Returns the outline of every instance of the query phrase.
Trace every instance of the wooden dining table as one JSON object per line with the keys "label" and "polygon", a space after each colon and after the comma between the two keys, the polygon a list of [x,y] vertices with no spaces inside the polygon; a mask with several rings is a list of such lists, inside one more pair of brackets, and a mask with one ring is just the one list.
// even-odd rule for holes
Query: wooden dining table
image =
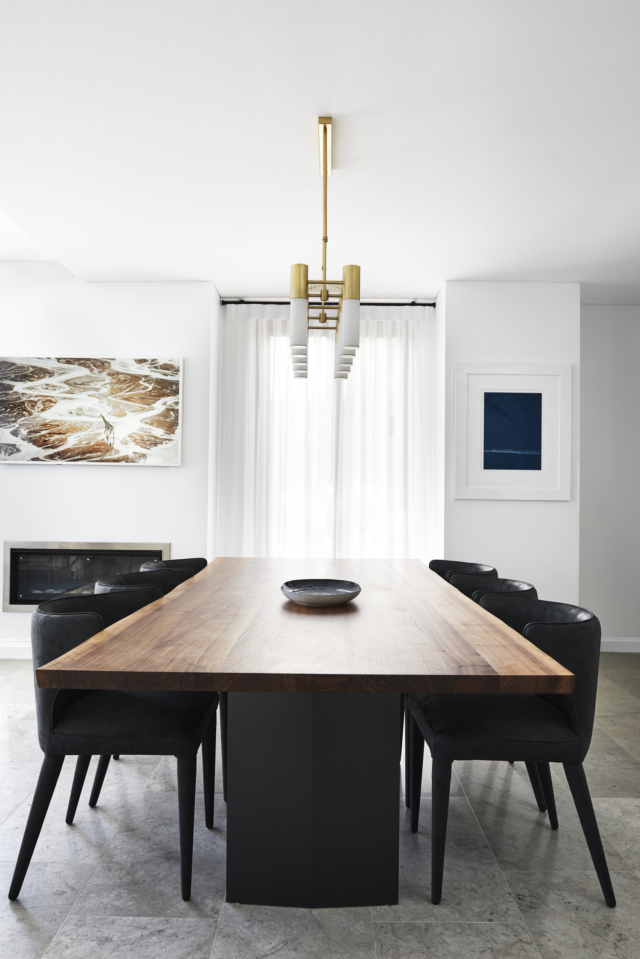
{"label": "wooden dining table", "polygon": [[[439,694],[570,693],[573,689],[574,675],[416,560],[336,560],[219,558],[170,593],[96,635],[36,672],[39,687],[87,689],[212,691],[228,692],[227,761],[227,898],[228,902],[313,907],[393,904],[398,902],[400,761],[402,734],[402,694]],[[357,599],[339,607],[310,607],[288,602],[279,588],[285,580],[315,577],[354,580],[363,588]]]}

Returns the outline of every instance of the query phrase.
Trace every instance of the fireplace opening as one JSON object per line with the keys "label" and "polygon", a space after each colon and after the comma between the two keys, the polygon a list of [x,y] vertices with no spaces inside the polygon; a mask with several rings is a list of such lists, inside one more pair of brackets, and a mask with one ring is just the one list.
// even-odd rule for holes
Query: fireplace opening
{"label": "fireplace opening", "polygon": [[169,544],[43,544],[39,543],[21,544],[10,544],[5,544],[4,597],[3,610],[31,610],[40,603],[64,595],[80,595],[93,594],[96,580],[104,577],[137,571],[143,562],[169,558]]}

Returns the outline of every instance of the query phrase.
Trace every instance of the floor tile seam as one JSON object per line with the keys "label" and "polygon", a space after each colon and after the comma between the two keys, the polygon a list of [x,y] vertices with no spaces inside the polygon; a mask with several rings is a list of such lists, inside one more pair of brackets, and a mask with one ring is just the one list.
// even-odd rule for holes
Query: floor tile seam
{"label": "floor tile seam", "polygon": [[[638,760],[633,754],[623,743],[618,740],[615,736],[603,729],[599,729],[607,735],[622,749],[623,749],[632,760],[633,762],[638,763]],[[640,749],[640,742],[637,747]]]}
{"label": "floor tile seam", "polygon": [[226,895],[225,895],[219,912],[213,939],[212,944],[210,955],[210,959],[213,959],[213,955],[218,932],[224,909],[227,903],[226,900]]}
{"label": "floor tile seam", "polygon": [[375,930],[373,915],[373,911],[371,907],[370,908],[372,925],[373,945],[373,951],[374,959],[379,959],[379,954],[376,935]]}
{"label": "floor tile seam", "polygon": [[[556,874],[555,879],[550,880],[566,885],[571,876],[580,877],[588,877],[598,879],[593,866],[591,863],[584,868],[573,869],[570,874],[566,873]],[[540,870],[511,868],[507,867],[507,871],[508,875],[527,877],[540,880],[541,876]],[[614,877],[617,875],[626,876],[633,875],[640,872],[640,870],[628,869],[614,867],[609,869],[611,876]],[[549,881],[547,876],[541,877]]]}
{"label": "floor tile seam", "polygon": [[485,832],[481,824],[470,800],[462,783],[461,784],[462,789],[466,798],[474,818],[500,873],[507,888],[513,899],[513,902],[522,920],[525,924],[533,941],[533,934],[525,920],[514,892],[511,887],[500,864]]}
{"label": "floor tile seam", "polygon": [[558,764],[551,764],[550,762],[550,767],[552,775],[554,790],[556,784],[559,784],[568,797],[572,798],[571,790],[567,784],[564,780],[553,768],[553,766]]}
{"label": "floor tile seam", "polygon": [[[601,824],[596,815],[599,828],[607,840],[613,847],[615,851],[627,866],[627,870],[616,870],[624,872],[628,871],[633,872],[634,868],[614,841],[607,833],[606,829]],[[605,855],[606,857],[606,850]]]}
{"label": "floor tile seam", "polygon": [[[134,850],[140,838],[138,833],[128,853],[119,867],[112,881],[108,886],[108,890],[104,898],[106,904],[110,901],[112,894],[125,866],[129,861]],[[83,892],[99,867],[107,855],[112,845],[120,834],[121,834],[123,827],[119,826],[114,835],[101,856],[81,892]],[[142,821],[137,824],[140,827],[144,826],[148,820],[153,803],[147,809],[147,813]]]}
{"label": "floor tile seam", "polygon": [[524,920],[471,920],[457,919],[435,920],[427,919],[415,920],[382,919],[376,920],[371,920],[376,924],[425,924],[441,926],[446,924],[453,925],[474,925],[472,926],[484,925],[493,927],[498,926],[510,926],[516,924],[524,924]]}
{"label": "floor tile seam", "polygon": [[375,931],[374,923],[375,923],[373,912],[373,907],[370,906],[369,909],[370,918],[372,935],[373,943],[373,955],[374,959],[378,959],[378,952]]}
{"label": "floor tile seam", "polygon": [[[623,721],[637,716],[638,707],[640,707],[640,698],[634,696],[634,703],[617,710],[615,714],[606,714],[601,711],[596,710],[594,717],[594,721],[596,725],[602,722],[612,722]],[[27,720],[19,720],[22,722],[27,722]]]}
{"label": "floor tile seam", "polygon": [[[412,925],[442,927],[448,925],[475,927],[479,926],[496,927],[505,927],[522,926],[526,931],[529,937],[530,943],[526,944],[532,946],[537,956],[542,959],[542,955],[538,947],[538,945],[528,924],[523,919],[510,921],[499,920],[494,922],[488,921],[450,920],[446,920],[439,922],[431,920],[373,920],[374,924],[393,925]],[[377,951],[377,941],[374,928],[374,941]],[[378,954],[376,950],[376,958]]]}
{"label": "floor tile seam", "polygon": [[183,916],[153,915],[148,914],[140,915],[125,915],[121,913],[112,914],[109,913],[98,916],[94,915],[85,915],[77,914],[65,917],[85,922],[97,920],[113,920],[125,922],[129,922],[137,920],[163,920],[173,922],[188,922],[199,921],[213,923],[218,923],[219,919],[214,919],[205,915]]}
{"label": "floor tile seam", "polygon": [[373,955],[374,959],[377,959],[377,949],[375,933],[373,914],[373,909],[370,905],[369,910],[369,919],[371,926],[371,935],[373,950]]}
{"label": "floor tile seam", "polygon": [[[160,763],[163,757],[159,757],[158,762],[153,768],[150,778],[134,792],[131,798],[131,803],[134,804],[140,799],[145,791],[149,786],[152,778]],[[142,768],[150,767],[152,764],[136,764],[144,766]],[[144,821],[145,823],[148,816],[148,813]],[[107,781],[107,789],[110,788]],[[107,775],[108,777],[108,770]]]}
{"label": "floor tile seam", "polygon": [[[42,959],[46,959],[45,958],[55,938],[62,927],[69,918],[73,909],[93,876],[99,864],[98,861],[88,876],[84,883],[79,889],[73,900],[70,904],[68,910],[62,919],[55,932],[52,936],[48,946],[42,955]],[[46,864],[60,865],[60,860],[50,862],[45,860]]]}
{"label": "floor tile seam", "polygon": [[0,826],[2,826],[17,810],[29,797],[29,795],[32,795],[33,791],[24,799],[20,800],[16,806],[3,818],[0,818]]}

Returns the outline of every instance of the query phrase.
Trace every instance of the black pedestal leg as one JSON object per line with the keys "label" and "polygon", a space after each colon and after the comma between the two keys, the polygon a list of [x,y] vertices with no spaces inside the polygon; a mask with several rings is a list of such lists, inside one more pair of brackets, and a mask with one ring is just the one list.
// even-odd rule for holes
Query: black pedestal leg
{"label": "black pedestal leg", "polygon": [[14,900],[18,897],[48,810],[59,776],[64,760],[64,756],[55,756],[45,755],[43,761],[39,777],[24,834],[8,896],[9,900]]}
{"label": "black pedestal leg", "polygon": [[77,758],[76,767],[69,800],[68,808],[65,820],[67,824],[72,824],[73,822],[91,758],[91,755],[79,755]]}
{"label": "black pedestal leg", "polygon": [[415,834],[418,830],[419,820],[424,751],[424,739],[414,717],[410,716],[410,757],[409,761],[410,771],[410,789],[411,831]]}
{"label": "black pedestal leg", "polygon": [[408,705],[408,696],[403,696],[404,714],[404,742],[405,782],[405,806],[409,808],[411,804],[411,784],[410,775],[411,771],[410,756],[410,739],[411,717]]}
{"label": "black pedestal leg", "polygon": [[606,903],[611,907],[615,907],[616,901],[603,848],[596,818],[592,803],[584,770],[581,763],[564,763],[563,765],[587,843]]}
{"label": "black pedestal leg", "polygon": [[212,829],[214,822],[215,773],[216,745],[216,714],[214,713],[203,738],[202,747],[205,817],[206,828]]}
{"label": "black pedestal leg", "polygon": [[433,760],[432,767],[432,871],[431,898],[433,904],[439,904],[442,896],[442,889],[447,826],[452,762],[444,760]]}
{"label": "black pedestal leg", "polygon": [[534,794],[538,807],[541,812],[546,812],[547,806],[545,799],[545,794],[543,789],[537,764],[532,761],[525,762],[526,767]]}
{"label": "black pedestal leg", "polygon": [[[229,692],[228,701],[227,902],[306,908],[348,907],[397,904],[398,900],[399,840],[398,816],[399,782],[403,720],[400,694]],[[283,816],[283,797],[287,799]]]}
{"label": "black pedestal leg", "polygon": [[98,764],[90,797],[89,802],[89,806],[93,808],[97,804],[109,764],[111,757],[110,755],[101,755],[98,760]]}
{"label": "black pedestal leg", "polygon": [[223,798],[226,803],[227,799],[227,726],[228,704],[228,692],[221,692],[219,697],[220,719],[221,745],[221,757],[223,784]]}
{"label": "black pedestal leg", "polygon": [[551,827],[554,831],[558,829],[558,821],[552,779],[550,767],[549,763],[538,762],[537,766],[546,803]]}
{"label": "black pedestal leg", "polygon": [[179,823],[181,875],[181,893],[183,901],[189,901],[191,894],[193,847],[196,781],[197,755],[192,755],[177,758]]}

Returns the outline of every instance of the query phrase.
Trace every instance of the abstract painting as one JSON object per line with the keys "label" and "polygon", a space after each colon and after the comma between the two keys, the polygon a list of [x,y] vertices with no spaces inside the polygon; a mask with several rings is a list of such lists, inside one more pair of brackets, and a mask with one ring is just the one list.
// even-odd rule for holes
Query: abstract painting
{"label": "abstract painting", "polygon": [[182,362],[176,359],[58,358],[0,358],[0,461],[8,463],[93,464],[168,466],[180,466],[180,419]]}
{"label": "abstract painting", "polygon": [[483,469],[488,470],[541,470],[542,448],[542,392],[484,392],[484,458]]}

